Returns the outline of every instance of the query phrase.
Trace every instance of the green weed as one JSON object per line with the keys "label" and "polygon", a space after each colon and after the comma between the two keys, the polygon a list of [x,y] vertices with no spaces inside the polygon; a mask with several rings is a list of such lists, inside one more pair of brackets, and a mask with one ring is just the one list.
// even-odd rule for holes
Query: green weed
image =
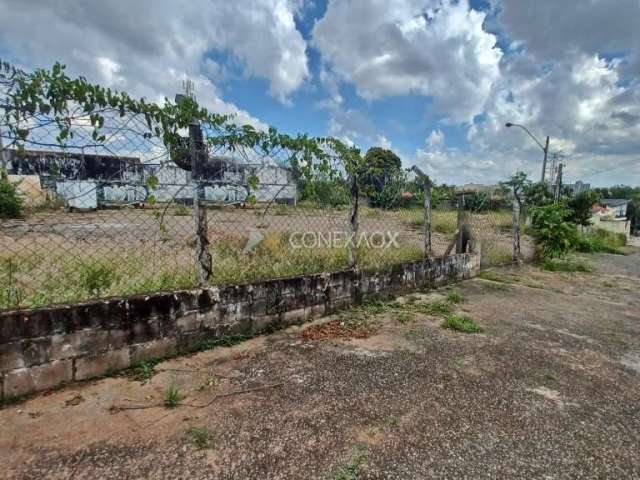
{"label": "green weed", "polygon": [[626,238],[624,234],[620,234],[601,229],[596,229],[595,232],[585,235],[581,235],[577,240],[575,249],[580,252],[587,253],[600,253],[598,252],[622,255],[626,254],[620,248],[626,245]]}
{"label": "green weed", "polygon": [[588,273],[593,271],[593,267],[589,264],[581,260],[567,260],[549,259],[545,259],[542,264],[542,268],[545,270],[555,272],[583,272]]}
{"label": "green weed", "polygon": [[79,277],[81,284],[89,295],[94,296],[101,296],[108,291],[111,286],[117,281],[118,277],[114,266],[101,261],[97,261],[82,265],[79,269]]}
{"label": "green weed", "polygon": [[214,349],[214,348],[223,346],[225,347],[229,347],[245,341],[253,337],[253,335],[234,334],[232,335],[225,335],[221,337],[216,339],[204,340],[199,343],[197,349],[202,351]]}
{"label": "green weed", "polygon": [[146,381],[152,378],[155,374],[155,367],[161,360],[149,360],[143,361],[138,364],[133,368],[134,378],[139,381]]}
{"label": "green weed", "polygon": [[179,403],[182,398],[182,396],[180,392],[179,387],[174,384],[170,384],[165,391],[163,403],[166,408],[173,408],[177,407]]}
{"label": "green weed", "polygon": [[453,314],[445,316],[442,326],[445,328],[452,329],[460,332],[467,333],[479,333],[483,331],[483,330],[472,318],[467,316]]}
{"label": "green weed", "polygon": [[447,293],[447,301],[452,304],[457,304],[462,303],[464,299],[462,294],[458,292],[454,291]]}
{"label": "green weed", "polygon": [[357,480],[362,472],[366,467],[367,456],[366,452],[358,451],[353,455],[349,461],[337,467],[334,472],[331,478],[334,480]]}
{"label": "green weed", "polygon": [[386,427],[395,428],[399,427],[400,423],[400,419],[398,417],[394,416],[385,417],[384,424]]}
{"label": "green weed", "polygon": [[416,304],[415,309],[420,313],[433,316],[446,315],[451,313],[453,309],[451,303],[444,301],[438,301],[427,304],[417,305]]}
{"label": "green weed", "polygon": [[197,448],[202,450],[207,449],[215,449],[215,434],[206,427],[191,426],[186,430],[186,435],[190,442]]}
{"label": "green weed", "polygon": [[401,310],[395,317],[399,323],[404,324],[408,323],[413,320],[413,316],[410,312],[402,311]]}

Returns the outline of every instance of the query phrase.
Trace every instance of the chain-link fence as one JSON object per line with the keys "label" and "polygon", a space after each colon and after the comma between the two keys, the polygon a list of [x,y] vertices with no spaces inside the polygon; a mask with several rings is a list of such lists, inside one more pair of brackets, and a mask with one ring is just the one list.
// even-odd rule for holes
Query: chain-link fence
{"label": "chain-link fence", "polygon": [[[527,217],[526,213],[518,204],[514,206],[514,199],[509,193],[502,191],[489,191],[475,192],[461,192],[458,197],[462,207],[463,223],[469,226],[470,235],[478,241],[481,246],[481,263],[482,267],[503,265],[513,263],[514,255],[522,260],[533,260],[535,249],[532,238],[525,234]],[[519,252],[514,252],[514,242],[517,242]],[[514,222],[518,224],[517,233],[514,233]],[[514,208],[517,208],[515,213],[517,220],[514,220]],[[514,235],[518,235],[518,239],[514,241]]]}
{"label": "chain-link fence", "polygon": [[0,132],[3,180],[0,202],[10,201],[15,189],[23,204],[19,215],[3,214],[0,229],[0,309],[19,308],[206,285],[229,284],[351,268],[377,269],[402,262],[466,251],[471,237],[481,240],[483,264],[509,263],[513,258],[512,212],[507,204],[473,203],[453,193],[432,195],[432,186],[422,172],[399,169],[367,178],[349,169],[341,155],[325,144],[323,153],[326,165],[309,176],[307,166],[313,160],[283,143],[254,142],[250,145],[235,145],[218,141],[223,132],[216,126],[194,122],[181,132],[181,142],[167,149],[160,136],[150,135],[149,119],[138,113],[107,108],[100,110],[100,137],[92,127],[91,112],[78,109],[64,119],[68,128],[62,139],[59,122],[47,114],[14,115],[7,100],[0,109]]}

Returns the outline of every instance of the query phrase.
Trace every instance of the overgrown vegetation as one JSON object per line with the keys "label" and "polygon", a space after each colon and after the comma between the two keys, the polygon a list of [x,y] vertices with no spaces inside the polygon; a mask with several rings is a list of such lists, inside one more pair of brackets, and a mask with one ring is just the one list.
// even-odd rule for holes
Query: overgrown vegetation
{"label": "overgrown vegetation", "polygon": [[190,426],[186,431],[186,436],[189,441],[197,448],[202,450],[209,449],[214,449],[216,444],[216,437],[214,433],[205,426],[200,427],[196,426]]}
{"label": "overgrown vegetation", "polygon": [[94,262],[82,265],[78,269],[80,281],[89,296],[99,297],[103,295],[108,291],[112,284],[117,281],[117,274],[114,266],[99,260]]}
{"label": "overgrown vegetation", "polygon": [[[521,203],[531,208],[532,218],[531,226],[525,230],[534,236],[539,249],[539,257],[546,259],[563,258],[572,250],[588,253],[602,252],[616,254],[625,254],[620,248],[626,244],[626,235],[609,232],[601,229],[591,230],[592,207],[603,198],[620,198],[632,200],[627,218],[632,220],[632,232],[634,227],[634,218],[637,222],[636,200],[640,204],[640,188],[621,186],[584,191],[574,195],[567,189],[563,189],[555,199],[550,184],[531,182],[524,173],[519,172],[507,181],[502,183],[503,187],[514,192]],[[582,227],[583,234],[578,233],[578,226]]]}
{"label": "overgrown vegetation", "polygon": [[445,316],[443,321],[442,326],[446,328],[451,329],[465,333],[479,333],[483,331],[483,330],[471,317],[463,315],[451,314]]}
{"label": "overgrown vegetation", "polygon": [[593,268],[590,264],[582,260],[558,259],[544,259],[542,263],[542,269],[555,272],[585,272],[587,273],[592,272]]}
{"label": "overgrown vegetation", "polygon": [[16,185],[8,180],[4,174],[4,172],[0,172],[0,219],[10,219],[21,218],[23,214],[23,201],[19,196],[17,190]]}
{"label": "overgrown vegetation", "polygon": [[452,304],[447,301],[436,301],[431,303],[423,304],[416,304],[413,308],[418,312],[426,315],[435,316],[445,315],[450,313],[454,310]]}
{"label": "overgrown vegetation", "polygon": [[594,232],[579,236],[577,240],[575,249],[579,252],[588,253],[598,253],[598,252],[622,255],[626,254],[620,248],[626,245],[626,238],[624,234],[616,233],[601,229],[596,229]]}
{"label": "overgrown vegetation", "polygon": [[571,223],[566,220],[571,213],[563,204],[552,204],[544,206],[537,207],[532,210],[532,224],[534,237],[541,250],[542,256],[546,258],[551,258],[564,257],[572,248],[577,242],[578,234],[576,225]]}

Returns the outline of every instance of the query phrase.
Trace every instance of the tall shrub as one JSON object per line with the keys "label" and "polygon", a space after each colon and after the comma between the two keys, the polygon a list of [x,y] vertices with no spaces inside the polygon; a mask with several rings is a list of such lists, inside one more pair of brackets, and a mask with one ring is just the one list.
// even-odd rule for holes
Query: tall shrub
{"label": "tall shrub", "polygon": [[566,255],[576,243],[578,238],[578,234],[576,225],[565,220],[571,215],[571,211],[566,208],[562,203],[532,208],[532,226],[535,240],[541,250],[543,256],[547,258],[562,257]]}

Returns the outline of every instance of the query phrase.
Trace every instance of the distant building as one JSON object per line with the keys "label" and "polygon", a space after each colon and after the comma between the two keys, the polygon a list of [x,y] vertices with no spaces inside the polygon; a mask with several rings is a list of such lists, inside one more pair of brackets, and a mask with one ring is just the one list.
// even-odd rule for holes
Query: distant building
{"label": "distant building", "polygon": [[[19,153],[15,150],[8,150],[7,168],[9,174],[23,176],[38,176],[43,190],[54,192],[65,200],[71,208],[92,209],[101,204],[125,204],[145,201],[151,193],[148,188],[148,179],[153,177],[157,178],[157,186],[152,193],[158,202],[177,201],[183,203],[191,202],[193,198],[190,171],[185,170],[168,160],[161,163],[141,162],[139,158],[89,154],[82,154],[78,152],[29,150]],[[250,193],[259,202],[296,203],[297,194],[296,182],[292,171],[267,158],[259,164],[247,163],[231,157],[216,156],[209,158],[206,164],[201,167],[201,198],[206,201],[226,203],[244,202]],[[254,190],[250,186],[255,179],[257,184]]]}
{"label": "distant building", "polygon": [[456,187],[456,191],[460,192],[469,193],[481,193],[493,195],[500,195],[504,192],[500,185],[487,185],[475,183],[468,183],[461,186]]}
{"label": "distant building", "polygon": [[616,233],[624,234],[628,240],[630,236],[630,226],[631,222],[627,219],[627,210],[630,200],[620,199],[605,199],[593,206],[592,211],[591,223],[593,228],[599,228]]}
{"label": "distant building", "polygon": [[574,196],[587,191],[591,190],[591,185],[588,183],[584,183],[581,181],[576,181],[575,183],[571,184],[567,184],[565,187],[571,191]]}
{"label": "distant building", "polygon": [[599,202],[602,206],[607,208],[612,214],[614,218],[627,218],[627,210],[630,200],[624,199],[604,199]]}

